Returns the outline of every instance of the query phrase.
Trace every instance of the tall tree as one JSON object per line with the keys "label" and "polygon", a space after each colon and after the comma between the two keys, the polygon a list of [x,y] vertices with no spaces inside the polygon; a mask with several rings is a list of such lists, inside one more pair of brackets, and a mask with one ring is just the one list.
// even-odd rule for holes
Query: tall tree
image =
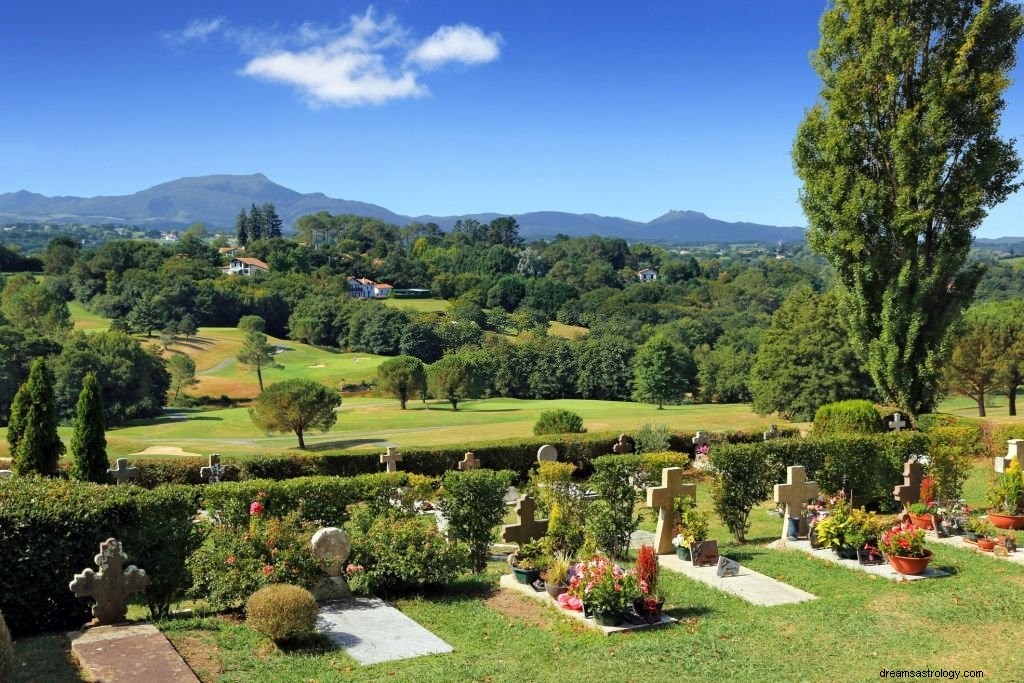
{"label": "tall tree", "polygon": [[676,403],[682,400],[684,394],[692,388],[696,374],[696,366],[689,350],[661,336],[656,336],[637,349],[634,359],[634,400],[657,403],[659,411],[665,403]]}
{"label": "tall tree", "polygon": [[250,240],[249,222],[248,215],[243,207],[236,218],[236,235],[238,243],[244,247],[248,244]]}
{"label": "tall tree", "polygon": [[73,479],[103,483],[107,481],[109,463],[106,450],[105,421],[100,385],[94,373],[90,373],[85,376],[82,389],[78,400],[71,443],[71,451],[73,460],[71,475]]}
{"label": "tall tree", "polygon": [[255,203],[252,203],[249,213],[247,225],[250,241],[258,241],[266,238],[263,222],[263,216]]}
{"label": "tall tree", "polygon": [[448,401],[454,410],[458,410],[458,403],[464,400],[481,397],[484,387],[484,376],[475,357],[469,352],[465,351],[446,355],[428,367],[428,385],[433,394]]}
{"label": "tall tree", "polygon": [[297,378],[274,383],[258,396],[249,411],[251,419],[259,428],[271,431],[291,431],[297,436],[299,449],[305,449],[304,432],[311,428],[317,428],[326,433],[335,423],[338,417],[335,410],[343,401],[336,391],[318,382],[306,379]]}
{"label": "tall tree", "polygon": [[284,367],[274,359],[274,348],[269,342],[266,334],[255,330],[247,333],[237,356],[237,361],[256,369],[261,394],[264,390],[262,375],[263,368],[279,368]]}
{"label": "tall tree", "polygon": [[62,337],[74,327],[66,300],[58,293],[43,283],[37,282],[34,276],[27,274],[19,274],[8,279],[0,292],[0,314],[15,327],[27,332],[45,336]]}
{"label": "tall tree", "polygon": [[796,170],[803,183],[800,199],[809,223],[808,243],[834,266],[845,295],[853,345],[865,362],[882,397],[915,415],[932,409],[937,399],[937,384],[947,350],[946,333],[972,298],[981,270],[965,265],[974,231],[990,209],[1014,191],[1020,162],[1011,142],[997,136],[1003,97],[1024,25],[1020,6],[1007,0],[932,0],[925,2],[883,2],[879,0],[834,0],[821,18],[821,45],[811,60],[823,82],[820,101],[809,110],[798,131],[793,153]]}
{"label": "tall tree", "polygon": [[382,362],[377,369],[377,385],[378,391],[384,394],[397,397],[400,402],[401,409],[405,410],[408,399],[414,396],[422,395],[426,388],[426,375],[424,363],[413,356],[401,355]]}
{"label": "tall tree", "polygon": [[172,392],[171,403],[176,401],[181,391],[186,387],[193,386],[199,382],[196,376],[196,365],[194,359],[190,356],[180,353],[176,353],[170,357],[167,363],[167,369],[170,376],[170,391]]}
{"label": "tall tree", "polygon": [[282,236],[283,221],[278,214],[273,203],[265,202],[258,208],[261,216],[263,229],[263,235],[265,239],[277,238]]}
{"label": "tall tree", "polygon": [[16,421],[12,414],[12,419],[18,426],[17,446],[12,453],[12,469],[19,474],[39,474],[45,476],[57,476],[59,458],[65,451],[65,447],[58,434],[58,420],[54,398],[53,379],[44,359],[39,358],[33,364],[27,381],[19,391],[25,393],[24,399],[16,396],[14,403],[19,411],[23,411]]}
{"label": "tall tree", "polygon": [[980,417],[986,417],[986,395],[998,390],[1007,392],[1011,416],[1016,414],[1016,391],[1021,384],[1024,373],[1024,301],[1001,301],[974,306],[966,312],[964,319],[953,334],[952,353],[945,369],[945,385],[950,391],[964,395],[976,401]]}

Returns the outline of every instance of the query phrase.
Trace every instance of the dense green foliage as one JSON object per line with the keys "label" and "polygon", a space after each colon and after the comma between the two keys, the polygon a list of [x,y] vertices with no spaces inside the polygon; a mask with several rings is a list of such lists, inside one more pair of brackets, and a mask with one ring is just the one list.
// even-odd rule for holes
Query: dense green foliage
{"label": "dense green foliage", "polygon": [[486,566],[488,550],[495,537],[494,528],[503,521],[506,511],[504,498],[515,476],[511,471],[496,471],[479,469],[467,471],[449,471],[444,475],[439,506],[448,523],[447,532],[449,539],[465,543],[468,548],[471,569],[475,572],[482,572]]}
{"label": "dense green foliage", "polygon": [[1010,415],[1016,415],[1016,391],[1024,382],[1024,301],[1018,300],[988,302],[974,306],[967,311],[962,322],[952,331],[952,351],[944,373],[945,386],[949,391],[967,396],[976,401],[980,417],[986,417],[986,397],[997,391],[1008,397]]}
{"label": "dense green foliage", "polygon": [[640,519],[634,511],[642,493],[632,484],[642,472],[640,457],[630,455],[608,455],[593,460],[594,473],[588,484],[598,493],[598,499],[591,504],[587,517],[587,529],[595,538],[599,548],[616,558],[625,558],[628,554],[630,536],[638,528]]}
{"label": "dense green foliage", "polygon": [[58,421],[56,411],[52,376],[43,359],[37,359],[33,364],[27,381],[18,392],[13,403],[11,422],[8,432],[8,441],[11,446],[12,468],[18,474],[35,474],[54,477],[57,473],[59,459],[66,449],[57,432]]}
{"label": "dense green foliage", "polygon": [[263,587],[251,595],[246,603],[246,625],[276,642],[282,642],[313,634],[315,630],[319,607],[314,597],[309,591],[294,585],[280,583]]}
{"label": "dense green foliage", "polygon": [[541,413],[533,428],[533,435],[577,433],[586,433],[582,419],[577,413],[563,409],[550,410]]}
{"label": "dense green foliage", "polygon": [[813,428],[815,437],[820,437],[832,434],[867,434],[878,433],[886,431],[881,414],[870,401],[857,399],[843,401],[822,405],[814,414]]}
{"label": "dense green foliage", "polygon": [[338,392],[316,381],[298,378],[277,382],[261,393],[254,402],[249,412],[252,420],[259,428],[271,431],[291,431],[297,436],[299,449],[305,449],[304,432],[311,428],[317,428],[325,432],[336,423],[337,417],[335,410],[341,404],[342,400]]}
{"label": "dense green foliage", "polygon": [[85,376],[76,409],[73,433],[71,443],[72,466],[70,475],[74,479],[99,483],[106,483],[109,479],[107,471],[109,463],[106,451],[105,418],[99,383],[95,375],[90,373]]}
{"label": "dense green foliage", "polygon": [[406,404],[410,397],[425,395],[426,391],[426,370],[422,361],[412,356],[401,355],[383,362],[377,367],[377,389],[379,393],[396,397],[399,401],[402,409],[406,409]]}
{"label": "dense green foliage", "polygon": [[27,274],[20,274],[8,279],[0,292],[0,314],[14,326],[26,332],[44,336],[60,337],[70,331],[72,324],[70,312],[66,301],[55,289]]}
{"label": "dense green foliage", "polygon": [[821,22],[821,43],[812,61],[823,82],[819,102],[809,110],[799,128],[793,154],[797,172],[803,182],[800,200],[809,222],[808,243],[834,266],[845,300],[851,336],[883,399],[914,415],[929,411],[935,406],[947,331],[972,299],[981,271],[966,264],[973,232],[989,210],[1014,191],[1020,163],[1012,142],[999,137],[999,122],[1017,45],[1024,31],[1020,5],[1003,0],[952,0],[908,5],[867,0],[839,0],[827,7]]}
{"label": "dense green foliage", "polygon": [[696,373],[696,368],[689,350],[665,337],[655,337],[637,349],[634,361],[634,387],[633,396],[635,400],[658,404],[659,410],[666,403],[679,403],[687,392],[691,390]]}

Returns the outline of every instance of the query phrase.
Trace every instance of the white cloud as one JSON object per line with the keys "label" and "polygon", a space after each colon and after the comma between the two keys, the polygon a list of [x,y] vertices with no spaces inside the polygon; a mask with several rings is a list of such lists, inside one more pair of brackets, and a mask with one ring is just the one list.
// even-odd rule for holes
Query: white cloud
{"label": "white cloud", "polygon": [[453,26],[443,26],[409,53],[407,60],[428,69],[436,68],[448,62],[458,62],[469,65],[486,63],[497,59],[500,54],[501,35],[496,33],[485,35],[479,28],[463,24]]}
{"label": "white cloud", "polygon": [[165,33],[164,37],[168,42],[180,44],[193,41],[205,41],[211,34],[215,33],[223,27],[226,21],[224,17],[219,17],[211,19],[198,19],[193,21],[183,29],[178,31]]}

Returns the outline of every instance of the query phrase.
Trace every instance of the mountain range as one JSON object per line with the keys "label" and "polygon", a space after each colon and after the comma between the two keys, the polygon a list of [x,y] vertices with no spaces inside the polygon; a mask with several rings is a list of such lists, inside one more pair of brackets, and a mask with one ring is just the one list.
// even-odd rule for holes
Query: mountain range
{"label": "mountain range", "polygon": [[[488,222],[502,215],[497,213],[469,214],[458,216],[403,216],[375,204],[329,197],[322,193],[303,194],[274,183],[262,173],[249,175],[215,175],[181,178],[128,195],[84,198],[68,196],[49,197],[24,190],[0,195],[0,223],[26,222],[133,225],[171,231],[200,221],[211,229],[233,229],[238,211],[255,203],[272,202],[288,228],[300,216],[321,211],[372,217],[398,225],[433,222],[447,231],[459,218]],[[682,243],[795,242],[804,240],[804,228],[782,227],[741,222],[733,223],[717,220],[695,211],[671,211],[647,223],[612,217],[551,211],[515,214],[522,236],[527,238],[550,237],[560,233],[571,236],[595,235],[620,237],[630,240],[668,241]]]}

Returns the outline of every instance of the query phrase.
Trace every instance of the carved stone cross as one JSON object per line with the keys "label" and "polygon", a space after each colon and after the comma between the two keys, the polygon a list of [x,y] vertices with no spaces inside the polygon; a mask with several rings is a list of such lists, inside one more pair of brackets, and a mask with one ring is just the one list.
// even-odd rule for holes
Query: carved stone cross
{"label": "carved stone cross", "polygon": [[918,462],[911,462],[907,461],[904,466],[904,483],[895,487],[893,492],[894,498],[905,506],[919,501],[922,476],[922,465]]}
{"label": "carved stone cross", "polygon": [[647,505],[659,509],[659,515],[655,535],[655,546],[657,554],[664,554],[673,552],[672,535],[675,514],[673,504],[677,497],[686,496],[695,500],[697,487],[693,484],[682,484],[683,467],[663,468],[662,475],[662,486],[647,487]]}
{"label": "carved stone cross", "polygon": [[538,462],[553,462],[557,461],[558,455],[557,449],[549,444],[545,444],[538,449],[537,456]]}
{"label": "carved stone cross", "polygon": [[92,611],[96,625],[106,625],[124,622],[127,609],[126,600],[129,595],[145,590],[149,580],[144,571],[133,566],[123,567],[128,558],[122,549],[121,543],[115,539],[111,538],[100,544],[100,552],[93,560],[100,569],[98,573],[89,568],[75,575],[68,588],[78,597],[92,597],[95,601]]}
{"label": "carved stone cross", "polygon": [[612,450],[614,454],[626,454],[634,452],[635,446],[633,439],[628,434],[621,434],[615,444],[613,445]]}
{"label": "carved stone cross", "polygon": [[535,519],[536,506],[534,500],[529,495],[524,495],[519,499],[516,509],[516,514],[520,520],[518,524],[504,525],[502,531],[502,538],[505,542],[523,544],[546,534],[548,525],[548,519]]}
{"label": "carved stone cross", "polygon": [[397,447],[387,447],[387,454],[380,454],[380,463],[386,464],[386,472],[393,473],[397,471],[397,462],[402,461],[402,454],[398,452]]}
{"label": "carved stone cross", "polygon": [[898,433],[903,429],[907,427],[907,422],[903,420],[900,412],[896,412],[894,415],[893,420],[888,423],[889,429]]}
{"label": "carved stone cross", "polygon": [[697,449],[709,443],[709,439],[707,434],[702,431],[698,431],[694,437],[693,436],[691,440],[694,445],[695,449]]}
{"label": "carved stone cross", "polygon": [[804,466],[789,466],[787,470],[787,484],[774,484],[774,501],[785,506],[781,539],[787,539],[788,535],[787,531],[789,519],[799,517],[802,504],[818,495],[819,487],[815,481],[807,481]]}
{"label": "carved stone cross", "polygon": [[220,462],[220,454],[213,453],[209,455],[208,465],[201,467],[200,472],[201,478],[208,483],[218,483],[223,475],[225,470],[224,466]]}
{"label": "carved stone cross", "polygon": [[108,468],[107,473],[112,474],[118,485],[126,483],[138,476],[138,468],[134,467],[129,467],[127,458],[118,458],[116,461],[116,468]]}
{"label": "carved stone cross", "polygon": [[1009,467],[1015,459],[1018,459],[1019,453],[1019,447],[1024,444],[1024,440],[1020,439],[1010,439],[1008,442],[1008,450],[1006,456],[996,456],[994,463],[994,468],[997,473],[1004,473]]}
{"label": "carved stone cross", "polygon": [[470,452],[466,452],[463,460],[458,463],[459,470],[465,471],[477,469],[480,467],[480,460],[476,458],[474,453]]}

